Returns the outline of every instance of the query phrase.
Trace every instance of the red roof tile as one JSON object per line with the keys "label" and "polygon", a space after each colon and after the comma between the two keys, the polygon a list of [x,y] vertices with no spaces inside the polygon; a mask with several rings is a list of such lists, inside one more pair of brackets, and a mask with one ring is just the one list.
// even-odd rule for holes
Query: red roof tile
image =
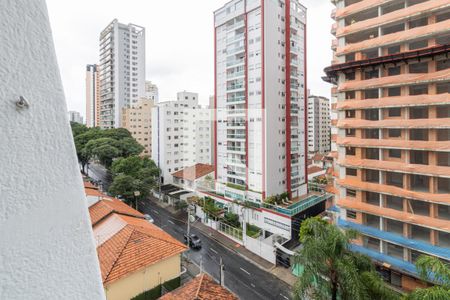
{"label": "red roof tile", "polygon": [[158,299],[163,300],[177,300],[181,299],[186,300],[236,300],[239,298],[225,288],[218,284],[209,276],[205,274],[201,274],[187,283],[181,287],[171,292],[166,294]]}
{"label": "red roof tile", "polygon": [[[110,227],[117,229],[115,233],[97,247],[97,251],[100,265],[103,283],[106,285],[124,277],[128,274],[149,266],[179,254],[187,250],[186,246],[172,237],[161,229],[143,219],[113,214],[112,214],[97,227],[107,227],[111,222]],[[119,222],[122,227],[117,227]],[[94,236],[96,230],[94,227]]]}
{"label": "red roof tile", "polygon": [[89,207],[89,213],[91,218],[91,222],[93,227],[100,221],[105,218],[112,213],[116,213],[124,215],[132,216],[140,218],[144,218],[143,214],[132,208],[127,205],[119,200],[114,198],[104,198]]}
{"label": "red roof tile", "polygon": [[317,166],[310,166],[312,167],[308,167],[308,174],[312,174],[322,171],[323,171],[325,170]]}
{"label": "red roof tile", "polygon": [[210,173],[214,172],[214,168],[212,165],[204,164],[197,164],[194,166],[192,166],[176,172],[171,175],[177,178],[181,178],[186,180],[193,181]]}
{"label": "red roof tile", "polygon": [[323,160],[324,156],[325,155],[319,154],[315,154],[312,159],[314,161],[319,161]]}

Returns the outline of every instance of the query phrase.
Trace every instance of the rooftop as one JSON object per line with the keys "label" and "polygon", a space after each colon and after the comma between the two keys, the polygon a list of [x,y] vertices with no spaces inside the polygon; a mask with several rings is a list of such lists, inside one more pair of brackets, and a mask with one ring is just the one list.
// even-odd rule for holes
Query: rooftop
{"label": "rooftop", "polygon": [[123,215],[131,216],[139,218],[144,219],[144,215],[117,199],[113,198],[102,198],[93,205],[89,207],[89,212],[91,220],[92,226],[94,226],[102,220],[108,216],[113,213],[117,213]]}
{"label": "rooftop", "polygon": [[199,163],[194,166],[188,167],[182,170],[176,172],[172,174],[172,176],[177,178],[181,178],[185,180],[193,181],[204,176],[213,172],[214,172],[214,166],[206,164],[203,164]]}
{"label": "rooftop", "polygon": [[180,299],[187,300],[233,300],[238,299],[238,297],[220,285],[215,282],[211,277],[205,274],[201,274],[187,283],[183,286],[159,298],[161,300],[176,300]]}

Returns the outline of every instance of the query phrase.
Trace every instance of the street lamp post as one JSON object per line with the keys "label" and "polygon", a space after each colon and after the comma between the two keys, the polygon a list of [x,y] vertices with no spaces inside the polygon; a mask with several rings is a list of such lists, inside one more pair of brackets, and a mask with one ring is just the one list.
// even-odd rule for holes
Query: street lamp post
{"label": "street lamp post", "polygon": [[137,197],[141,195],[140,191],[136,191],[134,192],[135,204],[135,209],[138,210],[138,206]]}

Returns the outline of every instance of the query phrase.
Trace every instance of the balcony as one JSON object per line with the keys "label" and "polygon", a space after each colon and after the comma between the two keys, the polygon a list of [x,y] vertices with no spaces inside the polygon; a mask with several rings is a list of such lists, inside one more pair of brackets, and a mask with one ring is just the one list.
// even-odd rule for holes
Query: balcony
{"label": "balcony", "polygon": [[227,39],[227,44],[231,44],[244,38],[245,35],[242,33],[243,34],[239,34]]}
{"label": "balcony", "polygon": [[227,103],[231,103],[235,104],[237,102],[245,102],[245,96],[238,96],[236,97],[231,97],[227,98]]}
{"label": "balcony", "polygon": [[227,60],[226,67],[227,65],[227,68],[231,67],[235,67],[239,65],[243,65],[245,61],[244,60],[243,58],[241,59]]}
{"label": "balcony", "polygon": [[245,147],[228,146],[227,146],[227,150],[229,151],[238,152],[245,153]]}
{"label": "balcony", "polygon": [[338,25],[336,24],[338,23],[333,23],[332,26],[331,31],[330,31],[332,35],[336,35]]}
{"label": "balcony", "polygon": [[230,139],[244,139],[245,141],[246,136],[245,134],[227,134],[227,138]]}

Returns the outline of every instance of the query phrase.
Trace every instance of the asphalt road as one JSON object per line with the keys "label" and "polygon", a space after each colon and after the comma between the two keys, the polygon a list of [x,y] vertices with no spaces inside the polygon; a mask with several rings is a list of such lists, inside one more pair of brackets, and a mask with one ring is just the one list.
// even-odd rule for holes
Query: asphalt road
{"label": "asphalt road", "polygon": [[103,190],[107,191],[112,182],[112,178],[107,169],[105,168],[101,165],[93,163],[90,163],[88,169],[88,176],[93,179],[99,181],[97,180],[102,180]]}
{"label": "asphalt road", "polygon": [[[231,290],[243,300],[267,299],[268,300],[279,299],[283,300],[290,299],[290,288],[286,283],[244,259],[238,254],[232,250],[226,248],[191,225],[191,232],[197,234],[202,241],[202,248],[199,250],[189,250],[188,255],[189,259],[202,268],[219,282],[220,276],[220,258],[222,258],[224,266],[225,286]],[[174,218],[172,214],[166,210],[149,201],[141,201],[139,204],[139,211],[150,214],[154,219],[156,225],[160,227],[178,240],[183,241],[183,235],[187,229],[187,224]]]}

